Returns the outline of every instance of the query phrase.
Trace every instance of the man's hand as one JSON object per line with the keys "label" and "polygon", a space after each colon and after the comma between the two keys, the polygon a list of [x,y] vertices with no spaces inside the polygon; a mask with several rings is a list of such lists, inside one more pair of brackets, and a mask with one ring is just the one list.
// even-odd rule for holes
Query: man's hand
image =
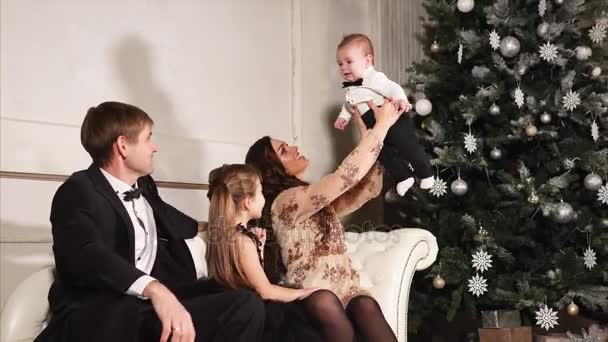
{"label": "man's hand", "polygon": [[160,342],[193,342],[195,338],[195,332],[191,317],[188,312],[169,289],[156,280],[149,283],[143,291],[143,295],[149,298],[158,317],[161,322],[162,328]]}
{"label": "man's hand", "polygon": [[406,99],[399,99],[395,101],[395,103],[399,111],[402,112],[409,112],[412,108],[412,106],[410,102]]}
{"label": "man's hand", "polygon": [[344,130],[348,123],[349,122],[345,119],[343,118],[339,118],[335,121],[334,126],[335,128],[340,130]]}

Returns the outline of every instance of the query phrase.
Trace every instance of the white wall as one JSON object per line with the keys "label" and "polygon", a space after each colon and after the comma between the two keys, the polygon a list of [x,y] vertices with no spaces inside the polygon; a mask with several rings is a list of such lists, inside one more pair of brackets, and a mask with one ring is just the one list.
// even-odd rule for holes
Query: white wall
{"label": "white wall", "polygon": [[[335,47],[344,33],[367,32],[375,42],[379,67],[391,61],[390,67],[397,71],[409,64],[394,48],[387,48],[388,30],[396,27],[387,18],[387,6],[392,6],[391,16],[408,17],[408,13],[396,13],[394,5],[398,0],[110,0],[0,0],[0,170],[67,175],[86,166],[91,162],[79,143],[79,126],[88,107],[107,100],[118,100],[138,105],[155,119],[155,138],[160,147],[154,176],[159,181],[206,183],[209,170],[224,163],[242,162],[249,144],[265,134],[298,144],[312,162],[306,178],[313,180],[334,169],[353,146],[352,132],[338,133],[331,127],[343,95],[335,61]],[[48,219],[52,195],[60,183],[47,181],[0,179],[0,306],[16,284],[33,271],[51,262],[51,237]],[[197,219],[204,220],[207,215],[207,203],[204,190],[160,189],[166,200]],[[379,221],[382,206],[377,202],[361,212],[356,220],[372,219]],[[407,20],[416,20],[418,14],[414,13]],[[392,47],[407,43],[389,42]]]}
{"label": "white wall", "polygon": [[59,1],[1,0],[1,73],[0,77],[2,134],[0,168],[5,171],[22,171],[66,174],[87,164],[89,159],[78,144],[79,128],[87,108],[106,100],[118,100],[138,105],[148,112],[156,122],[155,128],[161,148],[156,176],[162,180],[204,182],[210,168],[222,162],[241,162],[243,152],[253,139],[264,134],[278,134],[292,129],[291,2],[282,0],[166,1],[129,1],[117,0],[101,1],[63,0]]}

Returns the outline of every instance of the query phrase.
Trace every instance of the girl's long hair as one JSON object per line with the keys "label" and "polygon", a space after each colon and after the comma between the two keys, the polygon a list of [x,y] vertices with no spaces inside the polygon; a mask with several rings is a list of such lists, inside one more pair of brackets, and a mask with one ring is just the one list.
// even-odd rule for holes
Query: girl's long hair
{"label": "girl's long hair", "polygon": [[206,235],[206,260],[210,277],[227,287],[234,288],[250,287],[240,266],[240,250],[237,242],[238,234],[241,234],[237,228],[236,216],[239,204],[246,198],[255,196],[257,181],[261,178],[256,168],[250,165],[238,164],[222,166],[211,171],[209,175],[209,189],[207,195],[210,201],[208,223]]}
{"label": "girl's long hair", "polygon": [[257,224],[261,227],[265,228],[267,232],[266,245],[264,253],[264,267],[267,275],[270,281],[275,284],[279,282],[280,278],[286,271],[281,259],[280,248],[277,241],[272,227],[271,208],[274,201],[281,192],[290,188],[309,184],[293,176],[288,174],[272,146],[270,137],[266,136],[261,138],[250,147],[246,156],[246,164],[252,165],[258,169],[261,175],[262,189],[266,201],[261,219]]}

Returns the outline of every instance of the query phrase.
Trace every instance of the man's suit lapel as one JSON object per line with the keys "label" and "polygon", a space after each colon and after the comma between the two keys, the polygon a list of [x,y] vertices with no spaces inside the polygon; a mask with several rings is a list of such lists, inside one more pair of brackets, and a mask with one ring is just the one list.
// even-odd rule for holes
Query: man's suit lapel
{"label": "man's suit lapel", "polygon": [[123,204],[107,180],[96,165],[91,165],[87,171],[87,173],[91,179],[99,193],[104,196],[119,215],[127,228],[127,233],[129,241],[129,260],[134,264],[135,244],[134,229],[133,224]]}

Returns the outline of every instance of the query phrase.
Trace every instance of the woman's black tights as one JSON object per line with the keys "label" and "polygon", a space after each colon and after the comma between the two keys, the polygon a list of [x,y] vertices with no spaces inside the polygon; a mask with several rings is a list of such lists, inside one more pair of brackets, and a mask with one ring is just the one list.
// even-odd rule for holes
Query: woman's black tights
{"label": "woman's black tights", "polygon": [[316,322],[325,340],[335,342],[371,341],[378,342],[392,342],[397,340],[392,330],[386,321],[378,304],[372,297],[364,295],[358,296],[352,299],[348,304],[345,309],[336,295],[332,292],[328,290],[318,290],[304,300],[304,304],[309,314]]}
{"label": "woman's black tights", "polygon": [[369,341],[396,342],[397,338],[386,320],[377,301],[370,296],[364,295],[360,295],[350,300],[347,305],[345,310],[351,321],[352,321],[360,341]]}

